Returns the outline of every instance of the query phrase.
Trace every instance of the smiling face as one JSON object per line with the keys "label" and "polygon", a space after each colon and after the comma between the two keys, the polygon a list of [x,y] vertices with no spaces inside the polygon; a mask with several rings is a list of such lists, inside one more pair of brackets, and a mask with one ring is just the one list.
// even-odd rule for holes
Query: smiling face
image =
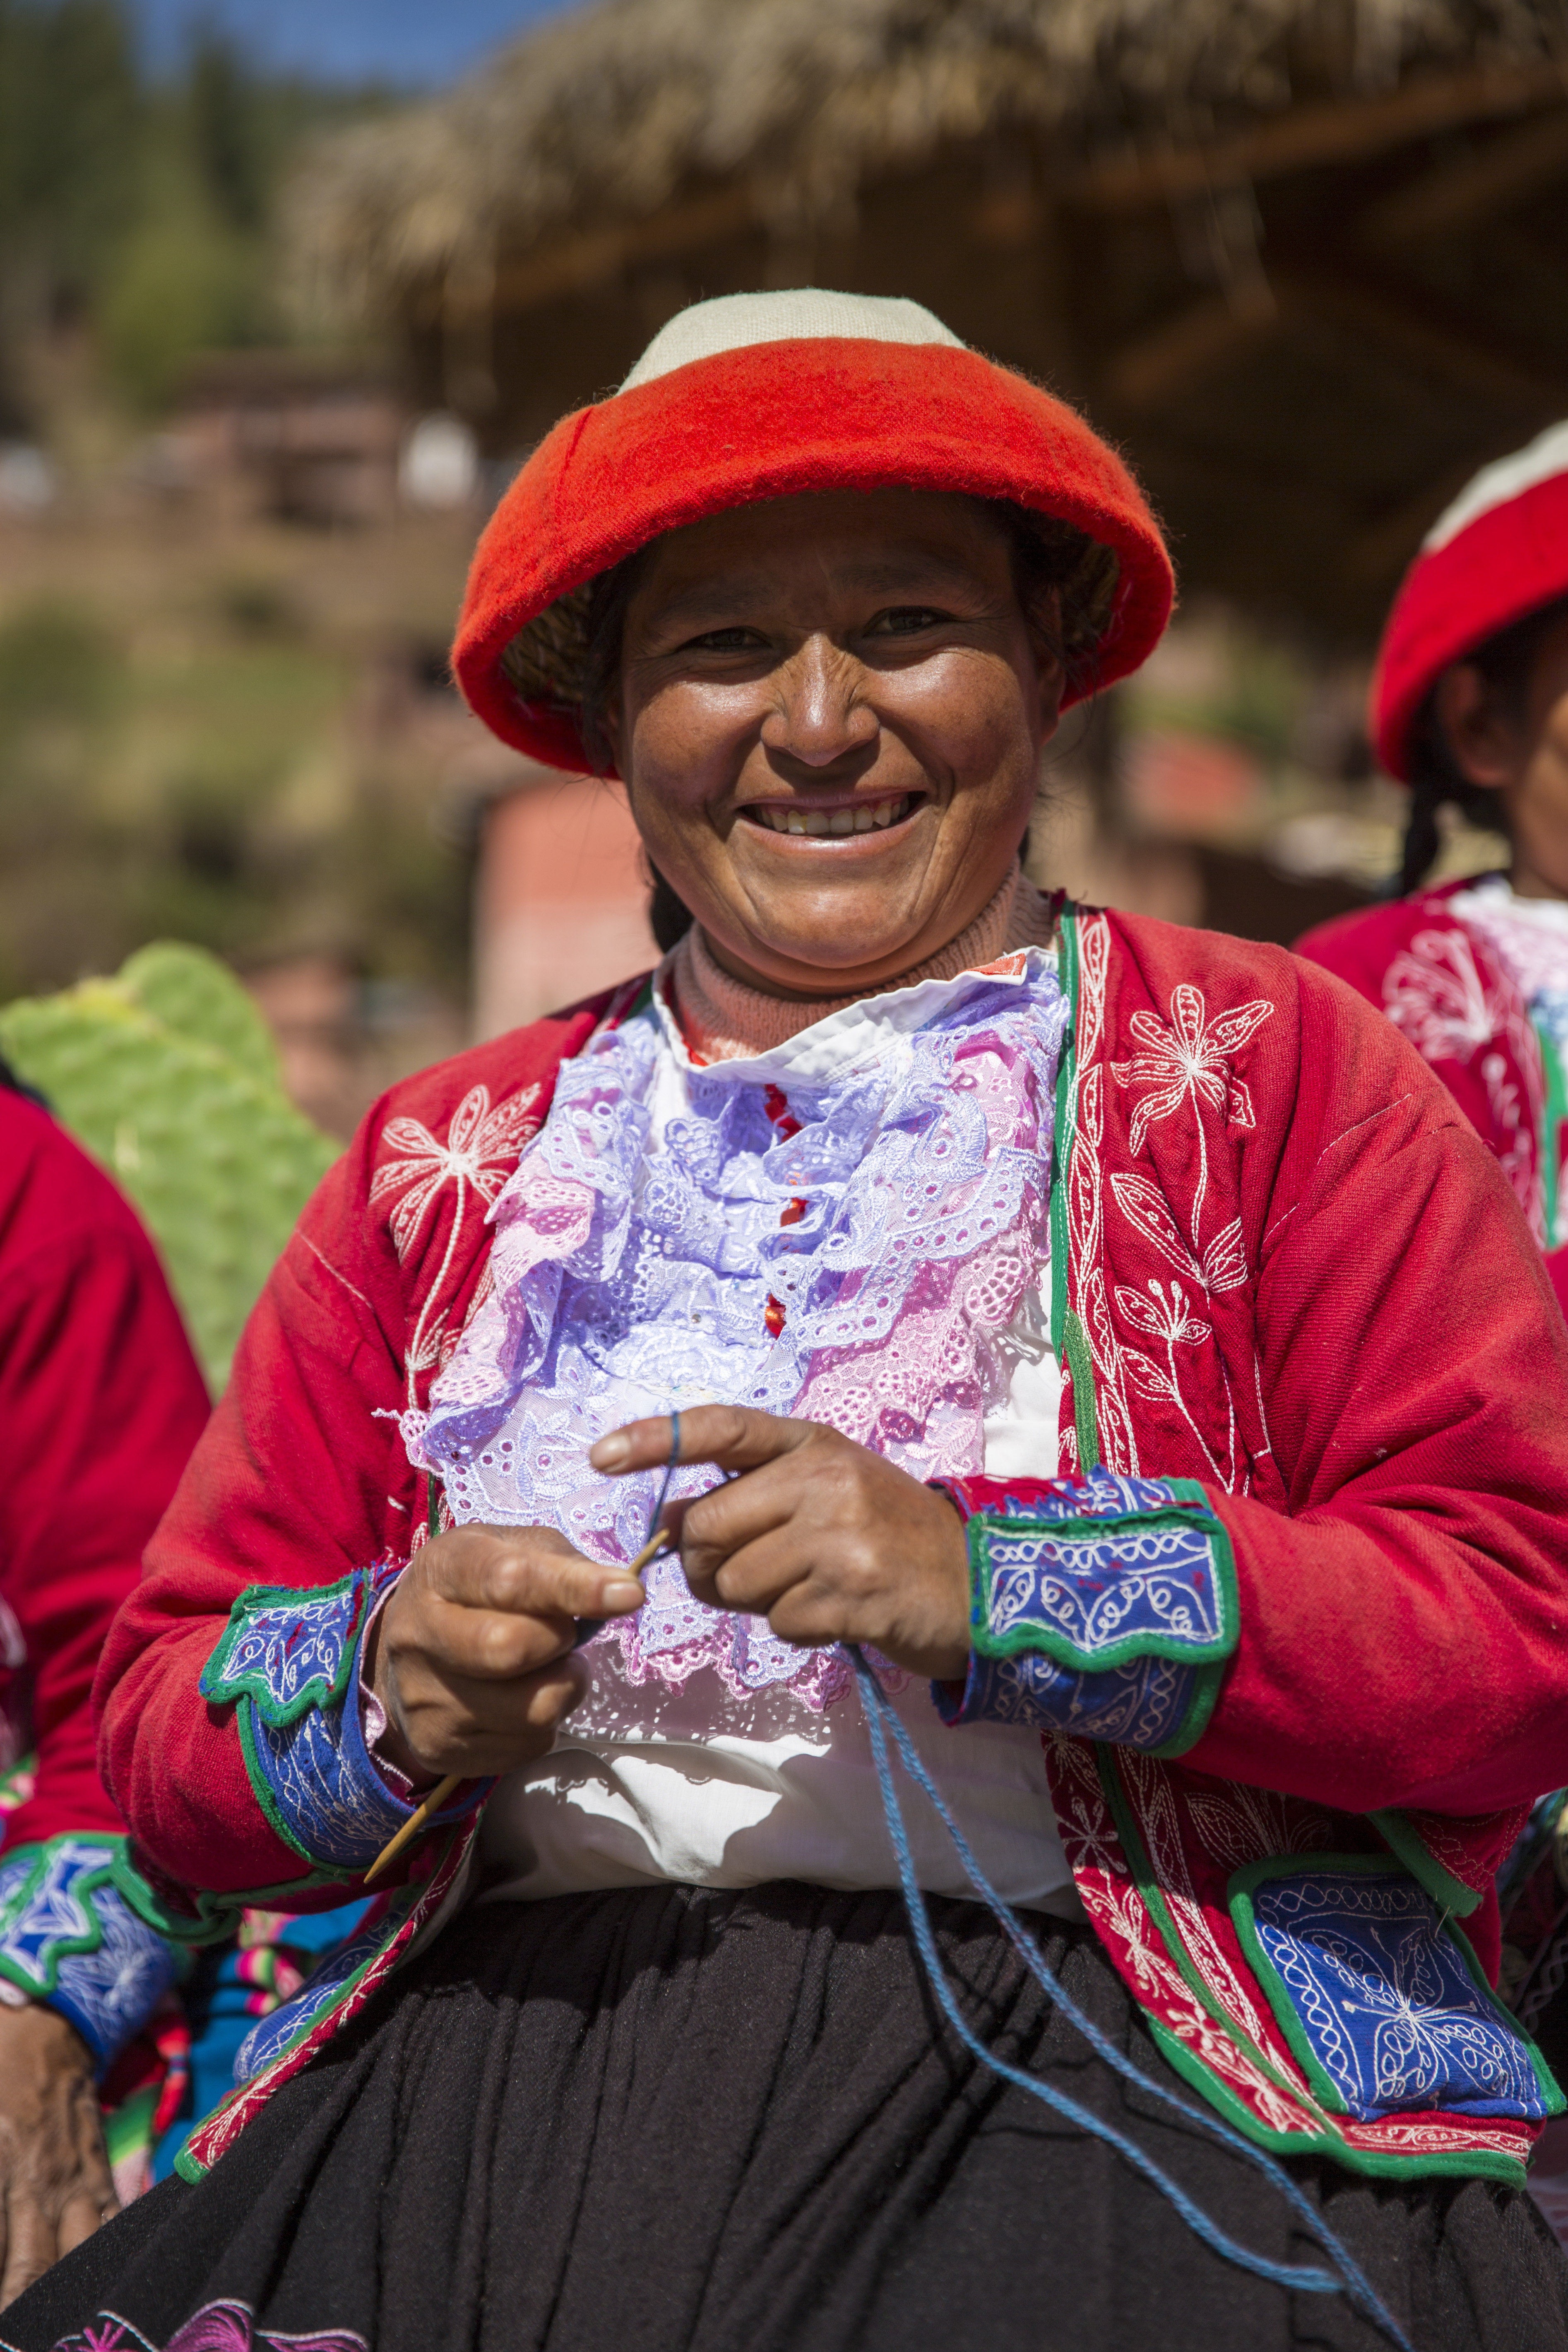
{"label": "smiling face", "polygon": [[845,997],[885,982],[935,953],[973,920],[1000,887],[1017,853],[1036,796],[1040,750],[1056,724],[1064,678],[1059,660],[1029,627],[1016,589],[1007,533],[978,503],[959,496],[882,490],[802,496],[731,511],[668,534],[652,548],[626,607],[619,695],[604,720],[648,855],[700,923],[718,960],[735,976],[774,992]]}

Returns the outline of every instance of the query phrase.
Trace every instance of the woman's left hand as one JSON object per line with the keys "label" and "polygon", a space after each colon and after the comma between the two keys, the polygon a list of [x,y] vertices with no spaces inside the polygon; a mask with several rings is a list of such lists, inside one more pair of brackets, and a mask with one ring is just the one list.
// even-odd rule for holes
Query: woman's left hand
{"label": "woman's left hand", "polygon": [[[776,1635],[797,1645],[867,1643],[909,1671],[938,1680],[963,1680],[970,1656],[968,1551],[959,1513],[944,1496],[828,1426],[714,1404],[681,1413],[679,1459],[743,1474],[691,1503],[667,1507],[666,1522],[676,1528],[686,1577],[695,1595],[714,1607],[766,1615]],[[669,1457],[670,1422],[664,1417],[636,1422],[597,1442],[589,1457],[595,1469],[614,1475],[662,1467]]]}

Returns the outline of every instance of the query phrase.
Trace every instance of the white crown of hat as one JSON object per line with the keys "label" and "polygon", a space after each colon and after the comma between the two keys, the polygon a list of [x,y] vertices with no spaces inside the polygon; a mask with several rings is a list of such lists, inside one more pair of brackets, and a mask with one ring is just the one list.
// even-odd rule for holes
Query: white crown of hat
{"label": "white crown of hat", "polygon": [[788,290],[726,295],[696,303],[678,313],[658,333],[618,388],[623,393],[660,378],[690,362],[749,346],[792,340],[855,339],[908,345],[940,345],[963,349],[962,340],[924,307],[909,299],[868,296],[805,287]]}
{"label": "white crown of hat", "polygon": [[1423,553],[1435,553],[1485,513],[1568,471],[1568,424],[1567,420],[1546,429],[1525,447],[1482,468],[1433,525],[1421,544]]}

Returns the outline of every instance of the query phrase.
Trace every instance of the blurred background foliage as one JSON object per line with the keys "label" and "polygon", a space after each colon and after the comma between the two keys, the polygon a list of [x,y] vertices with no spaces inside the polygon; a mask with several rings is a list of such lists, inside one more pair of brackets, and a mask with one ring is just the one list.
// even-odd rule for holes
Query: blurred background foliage
{"label": "blurred background foliage", "polygon": [[303,136],[389,104],[385,91],[329,88],[258,72],[220,32],[195,26],[180,71],[153,80],[142,64],[132,19],[115,0],[0,0],[0,430],[27,425],[37,393],[26,377],[26,357],[39,337],[76,324],[95,330],[110,388],[144,413],[154,413],[176,387],[181,369],[195,352],[265,341],[280,328],[270,296],[269,245],[278,187]]}
{"label": "blurred background foliage", "polygon": [[309,141],[401,103],[393,89],[269,69],[200,17],[153,64],[131,0],[0,0],[0,1003],[110,971],[148,941],[174,937],[221,956],[248,982],[282,1046],[285,1078],[297,1101],[341,1135],[387,1080],[463,1043],[468,999],[472,796],[448,782],[476,732],[445,679],[445,646],[474,531],[471,504],[423,511],[399,496],[400,448],[414,421],[371,341],[318,349],[279,299],[279,211],[288,177]]}

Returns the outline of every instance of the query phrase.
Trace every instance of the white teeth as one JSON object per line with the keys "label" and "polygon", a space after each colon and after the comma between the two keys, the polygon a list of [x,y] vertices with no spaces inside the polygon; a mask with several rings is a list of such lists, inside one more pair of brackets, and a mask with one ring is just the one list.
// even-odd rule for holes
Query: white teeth
{"label": "white teeth", "polygon": [[909,794],[899,798],[826,812],[809,808],[763,808],[756,813],[776,833],[816,837],[829,835],[840,836],[884,829],[909,814],[913,803]]}

